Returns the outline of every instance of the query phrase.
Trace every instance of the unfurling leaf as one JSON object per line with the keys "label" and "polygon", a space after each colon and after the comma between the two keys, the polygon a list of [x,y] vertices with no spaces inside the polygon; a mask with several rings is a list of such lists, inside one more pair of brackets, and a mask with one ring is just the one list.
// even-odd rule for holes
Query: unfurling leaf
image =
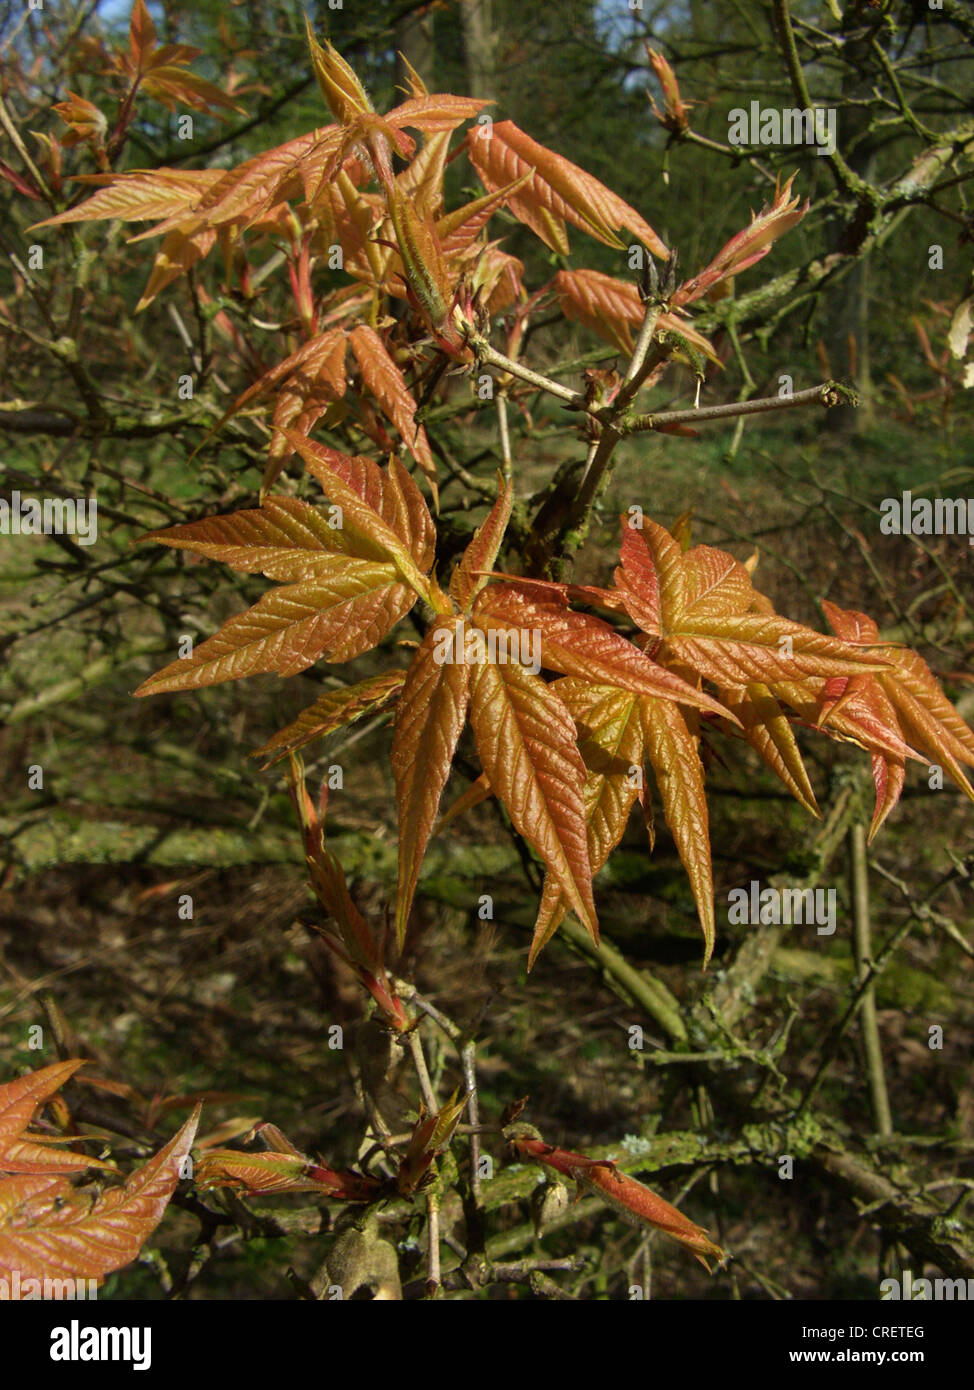
{"label": "unfurling leaf", "polygon": [[635,1179],[624,1173],[610,1160],[599,1160],[546,1144],[534,1134],[515,1123],[505,1130],[505,1136],[519,1157],[534,1160],[554,1169],[596,1195],[632,1222],[653,1227],[690,1250],[710,1273],[709,1258],[721,1263],[726,1259],[725,1252],[710,1240],[705,1230],[691,1221],[677,1209]]}
{"label": "unfurling leaf", "polygon": [[250,756],[263,758],[272,753],[263,767],[268,767],[314,740],[365,717],[380,713],[394,703],[405,679],[405,672],[391,672],[334,690],[329,690],[299,715],[297,719],[276,734]]}
{"label": "unfurling leaf", "polygon": [[464,612],[469,612],[475,599],[487,581],[487,576],[495,562],[510,518],[513,502],[513,486],[497,473],[498,497],[487,517],[467,546],[450,579],[450,593]]}

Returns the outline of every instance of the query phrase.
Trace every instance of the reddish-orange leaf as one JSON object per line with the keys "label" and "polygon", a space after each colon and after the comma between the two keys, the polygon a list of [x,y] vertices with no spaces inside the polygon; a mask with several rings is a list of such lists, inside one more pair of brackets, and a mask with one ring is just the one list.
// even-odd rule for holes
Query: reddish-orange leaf
{"label": "reddish-orange leaf", "polygon": [[704,969],[713,951],[715,931],[714,896],[709,837],[709,819],[703,769],[698,750],[698,739],[692,727],[693,712],[685,714],[669,701],[643,699],[641,703],[646,750],[653,769],[663,806],[666,821],[689,879],[705,940]]}
{"label": "reddish-orange leaf", "polygon": [[558,695],[537,676],[518,663],[502,664],[486,661],[473,667],[470,715],[481,763],[495,794],[502,800],[518,833],[536,850],[590,935],[598,941],[598,927],[592,892],[584,803],[585,768],[578,751],[574,721]]}
{"label": "reddish-orange leaf", "polygon": [[727,712],[713,699],[655,662],[597,616],[575,612],[555,598],[540,600],[513,584],[489,586],[477,599],[475,613],[478,622],[486,628],[539,634],[542,667],[605,685],[614,685],[640,694],[672,700],[725,716]]}
{"label": "reddish-orange leaf", "polygon": [[153,22],[143,0],[135,0],[130,17],[130,32],[129,36],[131,60],[136,72],[142,72],[144,65],[144,61],[156,46],[156,34]]}
{"label": "reddish-orange leaf", "polygon": [[71,1142],[75,1136],[51,1135],[27,1130],[28,1126],[36,1111],[53,1096],[84,1063],[76,1059],[53,1064],[36,1072],[28,1073],[0,1087],[0,1173],[47,1176],[83,1171],[92,1167],[108,1169],[111,1165],[78,1153],[61,1151],[53,1146]]}
{"label": "reddish-orange leaf", "polygon": [[723,704],[736,715],[743,729],[745,738],[800,803],[816,817],[821,815],[791,725],[769,688],[764,684],[753,682],[746,686],[721,689],[720,693]]}
{"label": "reddish-orange leaf", "polygon": [[344,527],[376,548],[375,552],[395,564],[403,578],[422,597],[429,600],[430,590],[425,574],[433,559],[433,524],[416,486],[401,465],[394,461],[386,475],[371,460],[351,458],[285,430],[286,438],[298,452],[331,500],[342,508]]}
{"label": "reddish-orange leaf", "polygon": [[[586,768],[584,795],[589,856],[593,875],[598,873],[622,837],[642,776],[644,737],[639,697],[633,691],[591,684],[569,676],[552,684],[576,722],[579,752]],[[529,970],[570,909],[552,876],[547,874],[529,957]]]}
{"label": "reddish-orange leaf", "polygon": [[905,758],[895,759],[889,758],[874,752],[871,756],[871,770],[876,790],[875,806],[868,837],[870,843],[900,798],[905,782]]}
{"label": "reddish-orange leaf", "polygon": [[165,238],[155,258],[148,282],[135,309],[137,313],[146,308],[160,291],[209,254],[216,242],[217,233],[215,229],[203,226],[186,233],[179,229],[172,230]]}
{"label": "reddish-orange leaf", "polygon": [[521,177],[509,185],[475,200],[439,218],[436,227],[442,250],[445,255],[464,250],[474,242],[493,214],[501,207],[507,204],[514,195],[532,176],[530,171],[526,171]]}
{"label": "reddish-orange leaf", "polygon": [[244,113],[246,109],[217,86],[180,65],[153,65],[141,84],[141,90],[159,101],[171,111],[178,104],[196,110],[216,115],[221,109]]}
{"label": "reddish-orange leaf", "polygon": [[757,215],[752,214],[751,224],[730,240],[705,270],[679,288],[673,299],[674,305],[683,306],[697,299],[720,282],[730,278],[751,266],[767,254],[775,240],[793,227],[805,216],[809,206],[808,201],[801,207],[799,196],[791,198],[792,176],[784,185],[776,184],[774,200]]}
{"label": "reddish-orange leaf", "polygon": [[248,573],[260,573],[279,582],[294,582],[323,573],[340,573],[346,559],[383,563],[388,559],[369,547],[357,544],[357,538],[342,526],[332,525],[327,513],[300,499],[273,495],[265,499],[263,506],[150,532],[140,538],[140,544],[149,541],[191,551]]}
{"label": "reddish-orange leaf", "polygon": [[722,1262],[725,1257],[723,1250],[710,1241],[705,1230],[692,1222],[674,1207],[635,1179],[624,1173],[610,1160],[599,1160],[546,1144],[531,1134],[520,1135],[515,1131],[510,1137],[511,1145],[521,1157],[534,1160],[551,1167],[597,1195],[631,1220],[654,1227],[690,1250],[709,1271],[708,1257]]}
{"label": "reddish-orange leaf", "polygon": [[[877,673],[876,682],[895,709],[902,737],[933,762],[943,766],[965,794],[974,801],[974,789],[960,764],[974,767],[974,734],[947,698],[927,665],[917,653],[907,648],[882,645],[877,653],[887,664],[887,668]],[[834,630],[849,634],[852,641],[875,641],[878,637],[877,625],[864,614],[842,609],[823,601],[823,609]],[[844,702],[837,715],[828,715],[828,722],[838,728],[841,717],[849,715],[849,706]],[[888,802],[891,792],[887,786],[882,793],[884,804]]]}
{"label": "reddish-orange leaf", "polygon": [[[270,150],[266,151],[223,173],[198,200],[189,213],[178,214],[131,239],[134,243],[169,231],[181,223],[187,232],[203,225],[218,226],[233,223],[243,227],[257,221],[277,205],[301,194],[307,182],[315,175],[332,174],[340,158],[341,148],[341,132],[337,127],[329,126],[309,132]],[[167,174],[174,171],[160,170]]]}
{"label": "reddish-orange leaf", "polygon": [[153,172],[136,171],[114,175],[94,175],[78,176],[78,181],[107,184],[86,201],[58,216],[37,224],[41,226],[108,218],[123,221],[147,220],[176,215],[189,210],[199,201],[200,197],[224,176],[223,170],[186,171],[161,169]]}
{"label": "reddish-orange leaf", "polygon": [[569,250],[564,228],[566,220],[604,243],[621,250],[623,244],[614,233],[622,228],[634,234],[656,256],[666,259],[670,253],[655,232],[636,211],[594,177],[560,155],[531,139],[510,120],[470,133],[467,142],[468,156],[487,190],[493,192],[510,184],[532,168],[535,179],[509,202],[515,216],[531,228],[550,249],[565,254]]}
{"label": "reddish-orange leaf", "polygon": [[746,569],[731,557],[709,547],[696,547],[684,553],[666,530],[645,516],[642,530],[624,529],[621,573],[616,575],[624,600],[636,596],[629,613],[638,624],[648,611],[645,568],[651,562],[657,570],[660,598],[660,623],[653,623],[651,655],[663,665],[689,669],[724,688],[758,682],[770,684],[804,678],[854,675],[885,666],[880,653],[868,651],[772,614],[746,611],[752,592]]}
{"label": "reddish-orange leaf", "polygon": [[[646,309],[635,285],[589,269],[559,271],[552,282],[565,316],[584,325],[628,356],[634,349],[632,330],[639,327],[645,317]],[[700,352],[714,361],[718,359],[712,344],[684,318],[676,314],[663,312],[657,319],[656,332],[668,331],[679,333]]]}
{"label": "reddish-orange leaf", "polygon": [[422,469],[430,485],[435,504],[437,495],[436,468],[424,426],[415,420],[417,406],[400,370],[389,354],[380,336],[368,326],[359,324],[348,334],[352,349],[359,366],[363,382],[400,433],[404,443]]}
{"label": "reddish-orange leaf", "polygon": [[452,131],[465,121],[475,118],[483,108],[494,103],[488,100],[451,94],[435,93],[411,97],[385,114],[384,120],[394,127],[404,127],[419,130],[427,134]]}
{"label": "reddish-orange leaf", "polygon": [[[399,863],[395,921],[398,940],[402,943],[424,853],[431,834],[456,747],[465,723],[470,694],[470,667],[456,657],[464,652],[465,624],[463,618],[441,619],[429,629],[414,657],[398,701],[391,759],[396,788],[399,823]],[[448,660],[439,659],[445,651]]]}
{"label": "reddish-orange leaf", "polygon": [[498,472],[498,497],[486,519],[477,530],[465,550],[451,576],[449,589],[452,596],[464,612],[469,612],[474,601],[487,581],[487,573],[492,570],[509,521],[513,502],[513,483],[506,482]]}
{"label": "reddish-orange leaf", "polygon": [[[251,400],[276,390],[275,424],[278,428],[271,442],[270,451],[273,460],[283,460],[291,452],[282,433],[310,398],[324,402],[342,398],[346,390],[345,361],[345,332],[340,329],[332,329],[314,337],[262,376],[238,397],[208,434],[207,438],[218,432],[227,421]],[[265,476],[264,487],[269,487],[272,483]]]}
{"label": "reddish-orange leaf", "polygon": [[132,1262],[161,1220],[191,1148],[200,1115],[199,1107],[164,1148],[120,1187],[110,1189],[95,1197],[75,1189],[62,1177],[19,1177],[0,1182],[0,1276],[8,1279],[15,1268],[23,1279],[65,1278],[97,1279]]}

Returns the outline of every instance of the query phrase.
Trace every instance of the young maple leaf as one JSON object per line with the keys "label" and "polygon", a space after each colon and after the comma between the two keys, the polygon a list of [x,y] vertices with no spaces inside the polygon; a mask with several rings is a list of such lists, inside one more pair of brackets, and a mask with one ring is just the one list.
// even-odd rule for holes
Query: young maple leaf
{"label": "young maple leaf", "polygon": [[467,154],[488,193],[498,191],[531,170],[535,178],[510,199],[509,206],[514,216],[531,228],[550,250],[567,256],[569,247],[565,224],[569,222],[605,244],[623,250],[623,244],[614,233],[623,228],[636,236],[654,256],[666,259],[670,253],[651,226],[620,197],[587,172],[529,137],[510,120],[493,124],[486,137],[482,127],[467,136]]}
{"label": "young maple leaf", "polygon": [[816,677],[849,676],[882,669],[886,663],[876,654],[770,613],[753,611],[756,596],[746,568],[726,552],[700,545],[684,553],[670,534],[653,520],[644,517],[641,530],[631,528],[624,519],[620,566],[616,571],[616,585],[632,618],[653,640],[648,649],[656,662],[680,670],[688,670],[723,687]]}
{"label": "young maple leaf", "polygon": [[[401,941],[425,847],[431,834],[457,743],[468,714],[481,764],[491,787],[506,807],[516,830],[536,852],[595,941],[598,934],[586,837],[583,792],[585,776],[571,715],[552,687],[524,665],[493,650],[479,618],[485,574],[495,561],[512,505],[511,488],[500,479],[498,500],[472,540],[451,579],[451,594],[465,612],[459,614],[442,611],[417,652],[398,703],[392,758],[399,807],[400,856],[396,919]],[[471,638],[481,654],[468,662],[465,651]]]}
{"label": "young maple leaf", "polygon": [[156,257],[150,279],[137,308],[143,310],[162,287],[208,253],[220,235],[234,239],[281,204],[304,194],[307,199],[325,182],[334,178],[344,158],[340,129],[333,126],[312,131],[251,158],[235,168],[190,174],[179,170],[138,171],[110,176],[111,183],[79,206],[39,223],[37,227],[100,219],[137,220],[162,215],[164,221],[128,239],[130,244],[161,235],[166,238]]}
{"label": "young maple leaf", "polygon": [[330,329],[315,336],[263,375],[240,395],[204,438],[198,449],[250,401],[274,391],[275,395],[274,431],[269,448],[269,459],[262,481],[262,490],[266,491],[272,486],[293,449],[286,439],[285,430],[291,428],[305,437],[331,403],[344,397],[347,387],[345,367],[346,335],[342,329]]}
{"label": "young maple leaf", "polygon": [[847,642],[871,645],[887,666],[874,675],[857,677],[828,689],[820,716],[820,726],[858,742],[870,751],[872,773],[876,789],[876,802],[869,835],[871,841],[899,799],[905,780],[906,758],[922,756],[932,764],[940,764],[967,797],[974,801],[974,789],[961,764],[974,768],[974,734],[944,694],[926,663],[912,649],[882,644],[876,623],[865,614],[823,601],[823,610],[834,632]]}
{"label": "young maple leaf", "polygon": [[410,1196],[430,1181],[431,1170],[436,1156],[447,1148],[452,1138],[461,1115],[468,1102],[469,1094],[465,1093],[458,1099],[455,1090],[453,1096],[438,1112],[427,1115],[422,1110],[406,1150],[402,1157],[396,1179],[397,1190],[404,1196]]}
{"label": "young maple leaf", "polygon": [[442,662],[437,659],[444,635],[452,638],[454,651],[463,651],[465,619],[442,617],[427,631],[415,655],[398,700],[391,756],[399,813],[399,844],[396,930],[400,944],[404,940],[408,916],[423,859],[467,714],[471,695],[471,667],[462,662]]}
{"label": "young maple leaf", "polygon": [[108,1189],[95,1197],[73,1188],[64,1173],[93,1166],[109,1167],[83,1156],[51,1153],[44,1167],[42,1139],[18,1140],[12,1131],[22,1132],[33,1110],[51,1095],[83,1062],[74,1060],[54,1065],[0,1087],[0,1143],[6,1156],[0,1159],[0,1168],[15,1175],[0,1178],[0,1277],[9,1280],[16,1269],[21,1279],[101,1279],[133,1261],[160,1221],[178,1181],[196,1131],[200,1111],[199,1107],[165,1147],[120,1187]]}
{"label": "young maple leaf", "polygon": [[130,19],[129,50],[116,53],[112,61],[116,70],[130,79],[133,85],[130,97],[138,90],[152,96],[172,111],[177,104],[212,114],[224,109],[242,113],[246,110],[224,91],[187,69],[187,64],[202,55],[202,50],[180,44],[158,45],[154,25],[143,0],[135,0]]}
{"label": "young maple leaf", "polygon": [[260,673],[296,674],[320,659],[342,662],[373,648],[419,597],[430,598],[428,573],[434,555],[432,519],[412,478],[395,459],[386,473],[369,459],[346,457],[288,432],[287,436],[341,513],[341,527],[333,530],[322,512],[294,498],[267,498],[261,508],[176,526],[141,538],[206,555],[248,572],[261,572],[284,585],[264,595],[254,607],[229,619],[218,633],[141,684],[137,696],[190,689]]}
{"label": "young maple leaf", "polygon": [[[622,837],[631,810],[638,794],[639,778],[631,774],[642,767],[645,744],[641,697],[631,690],[592,684],[572,676],[555,681],[553,687],[575,720],[580,755],[587,772],[583,791],[589,859],[593,875],[598,873]],[[571,907],[552,875],[546,875],[528,961],[529,971]]]}
{"label": "young maple leaf", "polygon": [[794,175],[783,184],[777,183],[773,200],[756,215],[752,214],[750,225],[734,236],[721,250],[711,263],[697,276],[681,285],[671,300],[675,308],[681,308],[696,300],[722,282],[735,276],[756,263],[768,254],[774,242],[803,219],[809,208],[808,201],[801,207],[799,196],[791,197]]}

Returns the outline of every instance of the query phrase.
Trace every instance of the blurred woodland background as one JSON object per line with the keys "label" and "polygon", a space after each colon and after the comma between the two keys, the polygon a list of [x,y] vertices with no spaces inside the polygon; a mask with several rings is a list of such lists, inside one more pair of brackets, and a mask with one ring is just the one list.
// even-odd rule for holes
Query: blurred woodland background
{"label": "blurred woodland background", "polygon": [[[23,188],[31,179],[10,129],[42,170],[69,91],[99,101],[102,54],[126,42],[129,5],[56,2],[37,12],[0,0],[4,181],[0,183],[0,493],[98,497],[98,542],[0,536],[0,768],[0,1078],[53,1059],[28,1050],[28,1027],[40,1022],[116,1091],[87,1087],[80,1118],[155,1145],[185,1116],[187,1092],[215,1092],[203,1129],[233,1117],[269,1118],[306,1150],[353,1163],[362,1122],[353,1073],[360,990],[296,922],[308,901],[301,844],[278,768],[262,773],[248,755],[336,678],[322,668],[134,702],[134,686],[172,656],[180,632],[204,634],[263,591],[265,581],[133,540],[147,530],[257,502],[267,429],[249,414],[202,442],[231,400],[294,345],[286,283],[252,265],[250,299],[224,283],[218,256],[135,313],[157,243],[127,244],[139,229],[114,222],[26,232],[50,212]],[[874,614],[886,635],[918,647],[968,720],[974,715],[972,550],[963,536],[883,536],[880,502],[903,493],[974,498],[974,430],[964,342],[947,343],[956,308],[973,289],[974,15],[962,1],[791,4],[796,49],[816,102],[835,107],[843,173],[809,147],[742,155],[726,144],[730,108],[797,104],[769,0],[692,0],[654,4],[438,0],[424,5],[349,1],[307,6],[311,21],[356,69],[380,112],[395,103],[405,57],[432,90],[492,96],[494,112],[588,170],[642,212],[692,275],[791,174],[812,212],[697,323],[719,342],[724,363],[703,386],[710,404],[838,378],[856,383],[861,408],[779,414],[702,427],[697,438],[629,438],[574,578],[603,584],[615,561],[619,512],[634,503],[666,524],[691,511],[694,538],[759,558],[757,579],[781,612],[818,626],[820,597]],[[858,1020],[837,1029],[855,990],[849,824],[871,798],[866,754],[819,738],[802,744],[826,821],[825,833],[746,752],[709,769],[719,939],[707,989],[734,991],[734,1036],[717,1068],[727,1088],[704,1086],[694,1068],[652,1062],[675,1045],[580,942],[559,932],[529,977],[525,967],[539,879],[492,802],[476,807],[431,847],[405,953],[410,976],[454,1020],[480,1029],[481,1113],[492,1120],[520,1095],[547,1141],[587,1152],[693,1128],[715,1145],[706,1164],[676,1152],[646,1177],[734,1251],[735,1263],[713,1280],[670,1246],[652,1268],[655,1297],[875,1298],[883,1272],[960,1269],[973,1258],[964,1201],[974,1178],[974,952],[971,920],[974,813],[952,784],[933,792],[916,764],[900,806],[868,852],[869,908],[875,953],[896,936],[873,996],[893,1133],[877,1120]],[[325,122],[296,0],[177,0],[150,8],[161,39],[202,49],[194,69],[231,93],[237,109],[193,113],[193,139],[179,139],[180,110],[145,100],[115,168],[226,167]],[[596,885],[606,939],[702,1018],[699,930],[685,874],[663,826],[652,856],[636,823]],[[329,796],[330,834],[361,905],[380,917],[395,881],[396,840],[387,728],[370,721],[308,751],[312,775],[341,764],[344,785]],[[460,375],[425,420],[440,470],[445,554],[455,553],[485,512],[465,475],[491,486],[499,458],[496,422]],[[827,1059],[816,1097],[843,1143],[781,1182],[775,1162],[751,1157],[739,1102],[759,1081],[800,1094]],[[547,1252],[590,1255],[572,1296],[615,1297],[649,1277],[647,1238],[591,1202],[544,1238]],[[192,1297],[293,1297],[282,1270],[314,1268],[313,1243],[271,1223],[217,1252],[192,1287]],[[840,897],[836,935],[727,925],[726,893],[754,879],[835,886]],[[511,417],[517,495],[529,500],[585,454],[573,418],[542,397]],[[614,349],[552,309],[533,320],[525,357],[540,369],[621,365]],[[564,263],[628,275],[621,253],[578,237],[567,263],[503,213],[504,245],[540,286]],[[870,1194],[841,1168],[867,1154],[893,1186],[870,1197],[888,1211],[907,1188],[930,1242],[903,1246],[898,1225],[860,1214]],[[646,55],[647,39],[670,60],[689,108],[689,130],[663,128],[647,97],[664,102]],[[160,1298],[166,1286],[150,1258],[109,1281],[105,1296]],[[495,1257],[532,1249],[526,1214],[503,1210],[492,1225]],[[184,1250],[193,1215],[172,1211],[152,1246]],[[99,172],[84,144],[64,149],[64,174]],[[690,371],[658,399],[657,409],[693,404]],[[234,343],[214,332],[211,305],[234,318]],[[177,381],[200,371],[206,386],[182,402]],[[761,958],[727,976],[752,936]],[[44,272],[24,270],[31,244],[44,245]],[[332,1024],[347,1026],[345,1051],[327,1047]],[[494,921],[478,920],[480,893],[494,895]],[[390,663],[374,653],[356,666],[363,676]],[[642,1053],[628,1046],[633,1023],[647,1029]],[[40,764],[44,787],[28,789],[27,767]],[[943,1025],[943,1050],[929,1047],[930,1026]]]}

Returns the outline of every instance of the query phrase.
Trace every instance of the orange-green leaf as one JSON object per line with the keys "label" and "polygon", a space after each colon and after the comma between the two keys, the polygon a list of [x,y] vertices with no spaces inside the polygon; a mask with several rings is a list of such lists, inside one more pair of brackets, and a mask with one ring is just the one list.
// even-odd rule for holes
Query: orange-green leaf
{"label": "orange-green leaf", "polygon": [[616,573],[624,600],[636,594],[629,613],[638,624],[646,611],[645,570],[650,562],[657,570],[660,598],[659,625],[653,624],[650,635],[657,639],[651,655],[663,665],[689,669],[723,687],[839,675],[854,675],[884,667],[881,655],[772,614],[745,611],[751,601],[750,579],[743,565],[711,547],[696,547],[684,553],[666,530],[645,516],[642,530],[624,529],[621,574]]}
{"label": "orange-green leaf", "polygon": [[436,1156],[448,1146],[460,1117],[469,1099],[466,1093],[457,1100],[455,1091],[453,1096],[438,1112],[428,1115],[423,1114],[415,1127],[397,1173],[397,1189],[403,1195],[412,1195],[419,1187],[423,1186]]}
{"label": "orange-green leaf", "polygon": [[514,195],[532,176],[530,170],[505,187],[474,200],[450,213],[441,216],[435,226],[444,255],[460,251],[471,245],[486,225],[493,213],[509,202]]}
{"label": "orange-green leaf", "polygon": [[896,759],[886,757],[881,754],[873,753],[871,757],[871,770],[876,790],[875,805],[868,836],[868,842],[872,841],[888,816],[899,801],[905,782],[905,759],[901,757]]}
{"label": "orange-green leaf", "polygon": [[752,214],[750,225],[735,236],[724,246],[708,267],[697,276],[682,285],[672,299],[676,306],[683,306],[695,300],[722,281],[729,279],[751,266],[767,254],[775,240],[796,225],[808,211],[808,201],[801,207],[799,196],[791,197],[793,176],[783,184],[776,184],[774,199],[756,215]]}
{"label": "orange-green leaf", "polygon": [[153,172],[136,171],[114,175],[79,176],[78,181],[106,184],[84,202],[60,215],[34,225],[42,226],[101,219],[113,219],[123,221],[149,220],[188,212],[210,188],[224,176],[223,170],[190,171],[161,169]]}
{"label": "orange-green leaf", "polygon": [[[269,393],[276,388],[275,417],[276,430],[271,442],[270,454],[273,461],[282,461],[290,452],[282,431],[312,399],[323,404],[344,397],[346,388],[345,363],[345,332],[340,329],[331,329],[314,337],[262,376],[238,397],[208,434],[207,439],[218,432],[227,421],[252,399]],[[265,477],[264,484],[265,490],[274,481]]]}
{"label": "orange-green leaf", "polygon": [[193,109],[211,114],[223,109],[244,113],[246,109],[226,93],[212,83],[179,65],[168,64],[159,66],[153,65],[141,84],[141,90],[159,101],[171,111],[177,105],[187,106]]}
{"label": "orange-green leaf", "polygon": [[746,686],[721,689],[721,698],[724,705],[736,715],[743,729],[745,738],[801,804],[817,818],[820,813],[791,725],[767,686],[757,681]]}
{"label": "orange-green leaf", "polygon": [[317,42],[309,19],[306,15],[306,34],[314,72],[323,98],[337,121],[346,124],[353,122],[358,116],[372,112],[372,104],[354,71],[329,41],[324,48]]}
{"label": "orange-green leaf", "polygon": [[307,1177],[311,1161],[302,1156],[276,1152],[263,1152],[251,1153],[237,1150],[215,1149],[205,1154],[198,1164],[195,1175],[196,1187],[202,1191],[223,1187],[235,1188],[265,1195],[287,1192],[308,1191],[321,1191],[321,1184]]}
{"label": "orange-green leaf", "polygon": [[[974,801],[974,789],[960,764],[974,767],[974,734],[947,698],[927,665],[917,653],[907,648],[883,645],[877,653],[888,665],[876,675],[877,684],[894,707],[903,738],[932,761],[942,766],[965,794]],[[842,609],[823,601],[823,608],[833,630],[849,634],[851,640],[870,642],[878,640],[878,631],[874,622],[864,614]],[[838,716],[848,715],[848,706],[842,704]],[[829,714],[829,723],[836,723],[836,715]]]}
{"label": "orange-green leaf", "polygon": [[474,118],[485,106],[495,104],[488,100],[451,94],[436,93],[413,96],[385,114],[384,119],[390,126],[416,129],[428,134],[432,134],[452,131],[465,121]]}
{"label": "orange-green leaf", "polygon": [[348,559],[384,562],[386,558],[361,545],[356,551],[356,538],[342,527],[332,526],[323,511],[298,498],[272,496],[265,499],[263,506],[150,532],[140,538],[140,543],[149,541],[191,551],[249,573],[260,573],[279,582],[296,582],[319,574],[340,573]]}
{"label": "orange-green leaf", "polygon": [[396,700],[405,679],[405,672],[397,671],[369,678],[355,684],[327,691],[292,722],[250,756],[266,757],[265,768],[334,730],[385,710]]}
{"label": "orange-green leaf", "polygon": [[135,0],[130,17],[129,43],[132,62],[137,72],[142,71],[147,57],[156,46],[156,34],[153,22],[143,0]]}
{"label": "orange-green leaf", "polygon": [[584,797],[585,768],[578,751],[574,721],[558,695],[538,677],[517,663],[499,665],[488,661],[477,665],[473,671],[470,716],[481,763],[493,790],[506,806],[516,831],[535,849],[590,935],[598,941],[598,927],[593,897],[587,840]]}
{"label": "orange-green leaf", "polygon": [[447,638],[454,657],[463,653],[465,627],[463,618],[439,620],[427,633],[415,655],[398,701],[391,759],[396,788],[399,822],[399,863],[395,921],[398,940],[402,943],[425,849],[430,837],[459,738],[465,723],[470,694],[470,668],[461,660],[439,660]]}
{"label": "orange-green leaf", "polygon": [[178,228],[167,234],[155,258],[147,284],[135,309],[137,313],[145,309],[160,291],[209,254],[217,239],[217,230],[207,227],[199,227],[187,234]]}
{"label": "orange-green leaf", "polygon": [[400,581],[394,565],[342,557],[339,568],[268,592],[250,609],[229,619],[215,635],[194,648],[189,656],[174,661],[139,686],[137,696],[192,689],[263,673],[275,673],[282,677],[299,673],[318,660],[346,661],[373,647],[415,602],[415,595]]}

